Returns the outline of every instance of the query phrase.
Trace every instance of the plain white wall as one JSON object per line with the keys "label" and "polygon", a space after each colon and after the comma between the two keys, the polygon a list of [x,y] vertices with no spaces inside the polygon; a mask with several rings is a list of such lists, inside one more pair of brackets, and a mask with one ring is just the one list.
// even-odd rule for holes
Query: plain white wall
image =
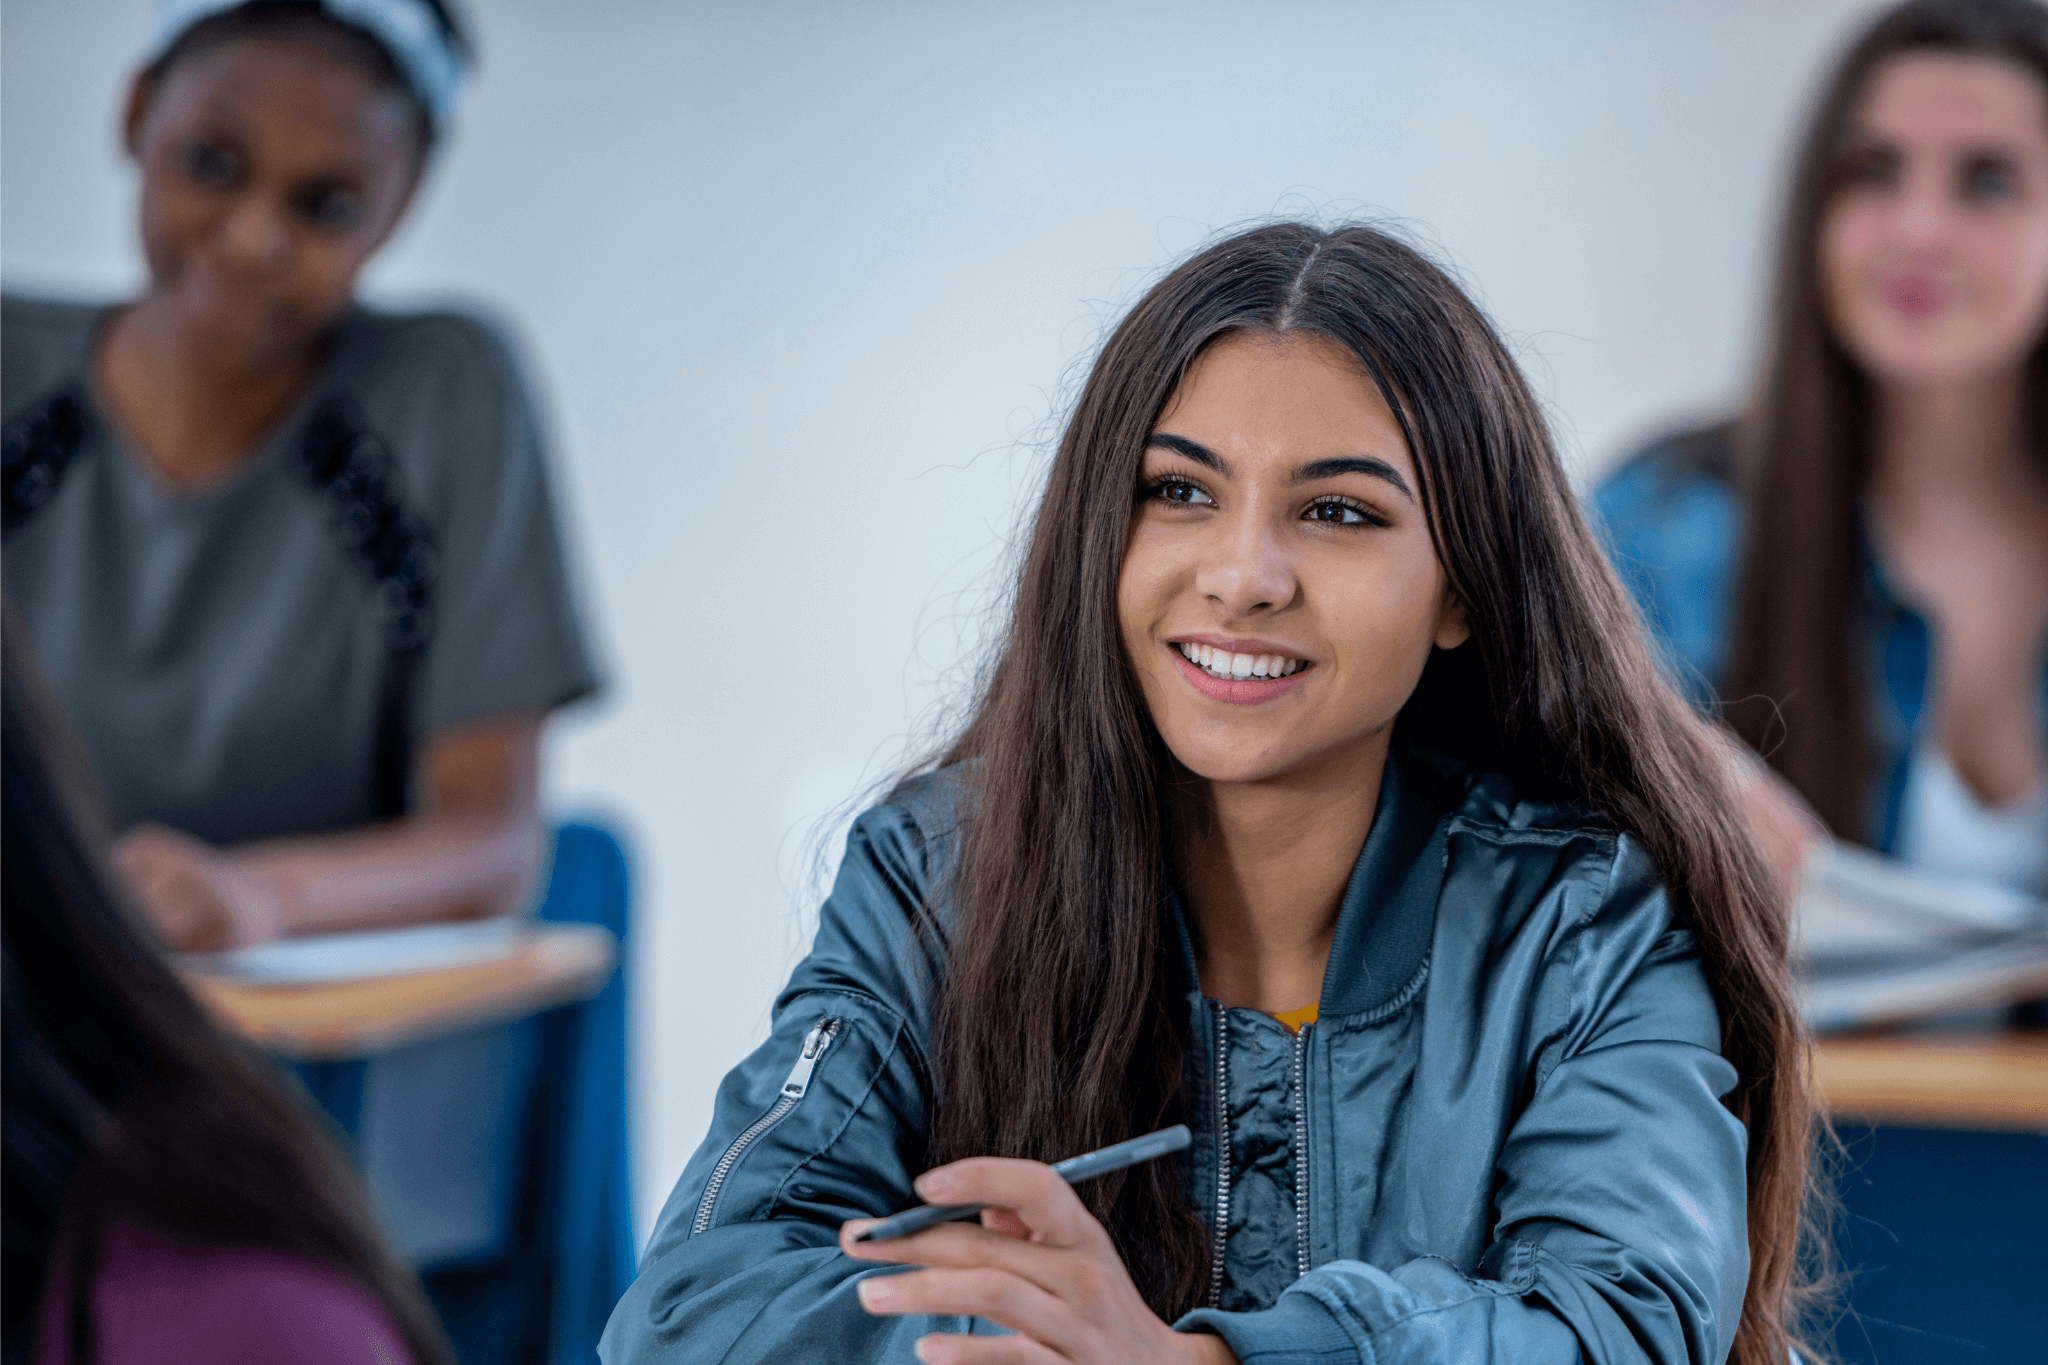
{"label": "plain white wall", "polygon": [[[549,799],[557,809],[608,809],[637,847],[641,917],[634,972],[639,1205],[644,1229],[705,1128],[718,1076],[765,1033],[768,1005],[804,941],[804,840],[820,818],[900,760],[970,663],[1069,386],[1108,323],[1163,266],[1226,227],[1260,215],[1374,213],[1401,219],[1459,270],[1519,349],[1582,474],[1672,417],[1721,404],[1739,388],[1762,289],[1761,262],[1788,138],[1824,57],[1868,7],[1866,0],[1760,0],[1393,3],[676,4],[645,0],[471,0],[485,61],[458,133],[404,234],[371,271],[372,298],[470,297],[513,320],[555,421],[559,491],[610,685],[605,700],[560,720],[550,741]],[[115,110],[145,29],[145,0],[3,0],[0,20],[0,267],[9,288],[105,296],[136,286],[132,180],[115,147]]]}

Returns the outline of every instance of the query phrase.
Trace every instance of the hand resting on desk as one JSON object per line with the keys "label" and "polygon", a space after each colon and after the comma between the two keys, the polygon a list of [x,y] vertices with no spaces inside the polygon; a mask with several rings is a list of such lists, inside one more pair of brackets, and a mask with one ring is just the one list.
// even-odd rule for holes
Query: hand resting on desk
{"label": "hand resting on desk", "polygon": [[183,951],[216,951],[298,934],[327,933],[504,914],[518,909],[542,863],[546,833],[537,810],[538,743],[544,716],[524,709],[431,733],[420,745],[415,783],[420,805],[403,820],[221,849],[161,824],[139,826],[116,842],[113,858],[168,947]]}

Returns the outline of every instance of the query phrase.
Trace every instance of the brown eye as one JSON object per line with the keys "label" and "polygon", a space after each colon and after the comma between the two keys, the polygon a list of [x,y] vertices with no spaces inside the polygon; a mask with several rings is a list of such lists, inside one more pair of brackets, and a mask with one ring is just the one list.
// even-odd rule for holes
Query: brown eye
{"label": "brown eye", "polygon": [[210,189],[224,191],[234,188],[241,180],[245,167],[245,159],[238,148],[224,141],[213,139],[201,139],[188,144],[183,150],[181,158],[186,173],[194,182]]}
{"label": "brown eye", "polygon": [[296,209],[311,225],[329,232],[342,233],[352,230],[362,222],[365,211],[364,196],[351,188],[340,186],[317,186],[304,191],[296,197]]}
{"label": "brown eye", "polygon": [[1984,205],[2006,202],[2018,196],[2019,184],[2017,169],[2011,161],[2001,156],[1980,156],[1969,158],[1960,169],[1959,188],[1962,198],[1973,204]]}
{"label": "brown eye", "polygon": [[1303,514],[1303,520],[1331,525],[1356,526],[1365,525],[1386,526],[1386,520],[1364,505],[1346,499],[1326,498],[1310,504]]}
{"label": "brown eye", "polygon": [[1155,482],[1146,489],[1146,496],[1151,500],[1178,506],[1200,506],[1213,505],[1214,500],[1201,486],[1187,479],[1169,477]]}
{"label": "brown eye", "polygon": [[1870,189],[1885,189],[1895,186],[1899,173],[1899,156],[1889,148],[1871,146],[1853,150],[1843,157],[1837,171],[1841,185]]}

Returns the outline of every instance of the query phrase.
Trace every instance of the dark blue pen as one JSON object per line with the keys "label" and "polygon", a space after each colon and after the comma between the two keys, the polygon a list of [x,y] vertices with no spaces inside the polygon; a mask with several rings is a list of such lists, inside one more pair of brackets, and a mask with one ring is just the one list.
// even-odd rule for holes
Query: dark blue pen
{"label": "dark blue pen", "polygon": [[[1148,1161],[1189,1147],[1192,1135],[1185,1125],[1174,1126],[1056,1163],[1050,1168],[1070,1184]],[[943,1206],[923,1205],[879,1221],[855,1237],[854,1241],[881,1241],[897,1239],[948,1221],[962,1220],[978,1215],[987,1204]]]}

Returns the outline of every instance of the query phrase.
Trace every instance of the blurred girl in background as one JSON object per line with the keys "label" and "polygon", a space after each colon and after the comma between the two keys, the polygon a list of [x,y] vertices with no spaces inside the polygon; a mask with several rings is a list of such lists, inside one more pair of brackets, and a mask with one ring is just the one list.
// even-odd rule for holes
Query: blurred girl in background
{"label": "blurred girl in background", "polygon": [[503,344],[480,324],[450,314],[384,315],[354,303],[358,273],[400,224],[446,131],[469,49],[440,0],[222,3],[173,0],[160,6],[153,55],[133,83],[122,127],[141,176],[140,230],[150,281],[139,300],[109,307],[8,299],[0,325],[5,371],[5,576],[64,708],[85,741],[122,833],[117,855],[151,918],[174,947],[218,948],[311,931],[502,912],[520,906],[545,848],[535,807],[539,739],[547,712],[593,688],[563,574],[535,419]]}
{"label": "blurred girl in background", "polygon": [[[139,299],[112,306],[7,299],[0,321],[5,412],[5,581],[113,809],[117,862],[160,935],[176,949],[219,949],[289,935],[515,912],[525,905],[549,847],[537,806],[540,737],[548,712],[593,690],[565,578],[536,418],[505,346],[486,326],[456,314],[380,314],[354,301],[359,273],[397,229],[447,135],[470,46],[441,0],[165,0],[121,125],[141,178],[139,227],[149,280]],[[530,1022],[433,1040],[319,1082],[332,1110],[350,1126],[389,1233],[422,1268],[488,1265],[509,1246],[537,1044]]]}
{"label": "blurred girl in background", "polygon": [[[1778,258],[1768,351],[1754,391],[1738,420],[1666,438],[1625,463],[1595,494],[1614,560],[1678,677],[1751,748],[1745,801],[1785,884],[1795,884],[1811,845],[1832,834],[1920,868],[2048,896],[2048,9],[2027,0],[1915,0],[1884,13],[1851,48],[1827,88],[1797,161]],[[2047,1332],[2035,1268],[2048,1158],[2039,1135],[1885,1127],[1851,1140],[1841,1230],[1852,1308],[1833,1341],[1841,1359],[1898,1364],[2032,1355]]]}
{"label": "blurred girl in background", "polygon": [[162,959],[106,859],[105,819],[80,756],[37,675],[10,606],[0,656],[5,669],[1,871],[4,875],[4,1058],[5,1358],[9,1365],[136,1361],[330,1365],[447,1360],[446,1345],[416,1281],[382,1248],[354,1174],[260,1055],[217,1032]]}
{"label": "blurred girl in background", "polygon": [[1624,464],[1595,495],[1616,565],[1698,703],[1716,707],[1778,777],[1752,786],[1751,802],[1787,876],[1823,831],[1923,866],[2048,895],[2048,10],[2028,0],[1917,0],[1886,13],[1851,50],[1829,85],[1798,161],[1782,240],[1766,364],[1740,420],[1664,439]]}

